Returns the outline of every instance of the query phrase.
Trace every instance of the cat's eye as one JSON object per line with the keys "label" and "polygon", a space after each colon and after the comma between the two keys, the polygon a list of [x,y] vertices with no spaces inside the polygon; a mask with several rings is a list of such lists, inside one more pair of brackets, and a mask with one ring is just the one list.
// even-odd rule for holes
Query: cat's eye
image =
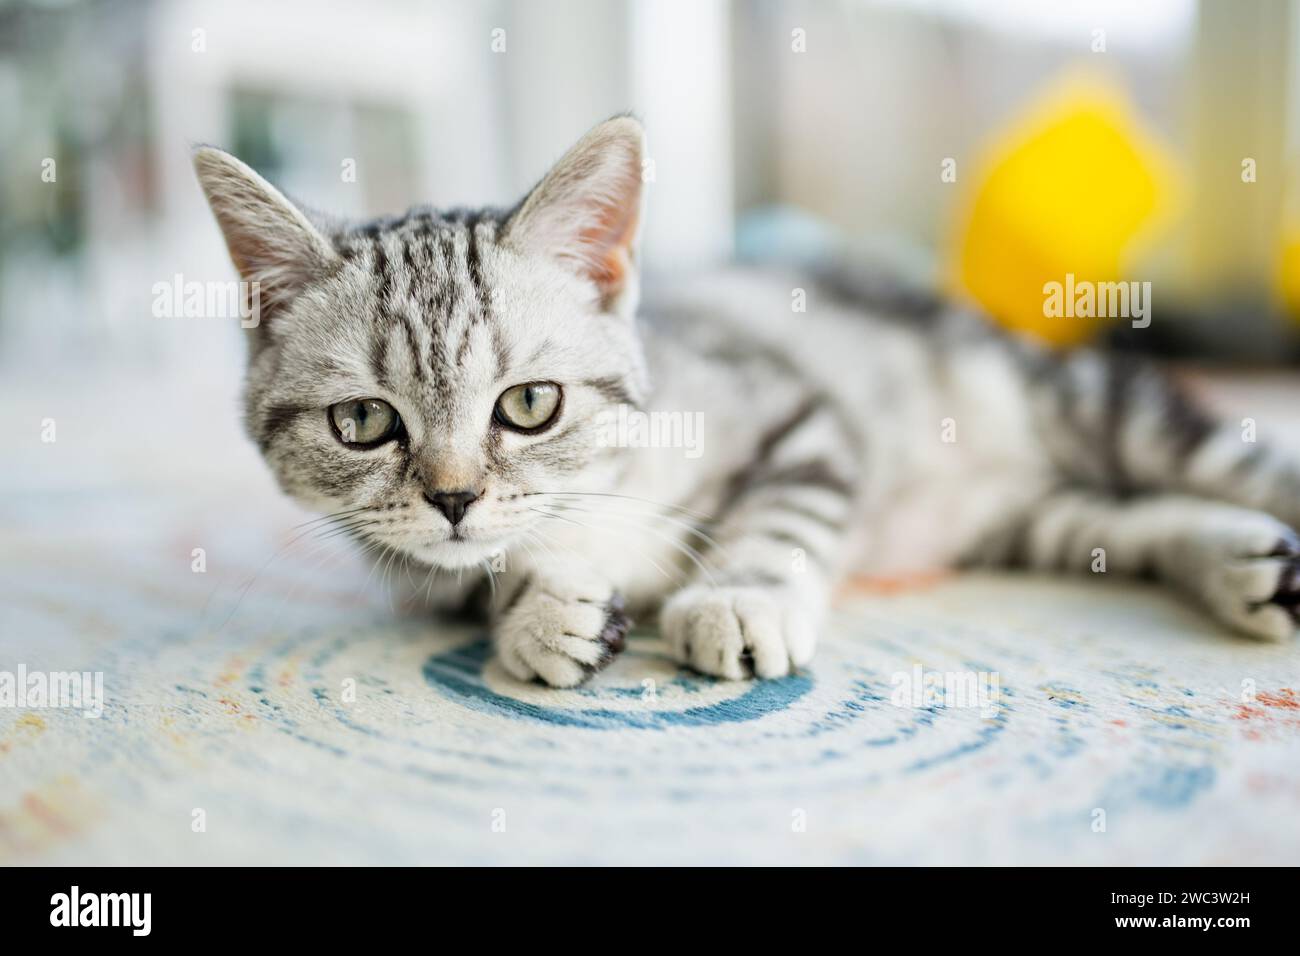
{"label": "cat's eye", "polygon": [[545,382],[518,385],[506,390],[498,399],[494,414],[500,424],[518,431],[527,432],[539,431],[551,424],[557,416],[561,402],[561,390],[558,384]]}
{"label": "cat's eye", "polygon": [[340,440],[346,444],[364,447],[373,447],[395,437],[400,428],[400,419],[395,409],[385,401],[371,398],[345,401],[331,406],[329,410],[330,419]]}

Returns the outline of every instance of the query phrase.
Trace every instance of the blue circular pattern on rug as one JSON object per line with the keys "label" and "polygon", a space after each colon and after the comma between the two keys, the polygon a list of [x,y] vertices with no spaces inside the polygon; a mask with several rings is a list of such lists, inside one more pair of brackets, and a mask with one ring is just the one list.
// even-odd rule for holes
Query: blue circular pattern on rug
{"label": "blue circular pattern on rug", "polygon": [[[494,715],[572,727],[606,730],[640,729],[661,730],[676,727],[748,722],[787,708],[813,688],[812,678],[802,673],[775,680],[751,682],[722,682],[681,669],[668,684],[674,692],[671,707],[621,709],[613,705],[631,700],[663,702],[654,683],[646,681],[632,685],[598,684],[561,692],[569,704],[576,697],[592,706],[548,706],[512,697],[490,686],[484,674],[492,653],[489,641],[485,639],[431,656],[422,667],[423,678],[438,691],[472,709]],[[660,657],[636,646],[645,642],[632,640],[623,658]],[[735,687],[738,695],[718,699],[718,689]]]}

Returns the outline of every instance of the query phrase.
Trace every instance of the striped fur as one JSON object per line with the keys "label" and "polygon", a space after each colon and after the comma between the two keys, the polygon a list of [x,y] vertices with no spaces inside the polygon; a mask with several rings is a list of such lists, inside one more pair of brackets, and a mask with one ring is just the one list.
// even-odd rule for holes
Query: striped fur
{"label": "striped fur", "polygon": [[[818,276],[734,271],[665,286],[637,321],[641,132],[634,120],[619,117],[594,129],[512,210],[421,209],[359,225],[336,225],[301,211],[234,158],[205,148],[195,158],[201,180],[243,276],[273,284],[275,308],[254,335],[246,394],[246,425],[287,492],[321,511],[353,511],[348,528],[363,541],[428,566],[446,600],[463,601],[473,590],[493,616],[501,665],[520,678],[574,685],[617,653],[631,613],[658,614],[667,640],[684,662],[722,677],[778,676],[809,661],[835,585],[850,571],[898,572],[979,561],[1088,572],[1100,548],[1116,573],[1153,573],[1196,595],[1224,622],[1264,637],[1291,634],[1299,554],[1290,526],[1300,520],[1300,467],[1294,457],[1251,444],[1185,399],[1148,365],[1087,350],[1058,356],[1000,335],[977,317],[834,269]],[[699,416],[698,453],[606,441],[605,417],[621,409]],[[401,413],[406,436],[373,449],[347,448],[332,436],[326,411],[335,401],[381,397]],[[562,385],[562,412],[554,425],[536,436],[495,427],[492,407],[505,388],[538,380]],[[457,534],[424,495],[436,489],[470,488],[480,493]],[[807,312],[791,311],[794,289],[806,290]]]}

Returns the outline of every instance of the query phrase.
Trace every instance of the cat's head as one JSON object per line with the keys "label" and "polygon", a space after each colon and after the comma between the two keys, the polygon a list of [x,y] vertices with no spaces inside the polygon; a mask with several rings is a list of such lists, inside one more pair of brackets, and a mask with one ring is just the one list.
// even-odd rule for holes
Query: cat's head
{"label": "cat's head", "polygon": [[257,283],[258,323],[250,332],[245,424],[285,491],[311,508],[343,515],[369,541],[444,568],[472,567],[519,539],[543,517],[535,509],[551,494],[605,487],[616,462],[599,440],[601,413],[641,401],[646,387],[643,357],[633,320],[638,294],[634,259],[641,214],[643,133],[637,121],[621,116],[597,126],[573,147],[512,211],[439,212],[419,207],[400,217],[355,225],[334,224],[303,211],[241,161],[217,149],[199,148],[193,155],[198,177],[245,283]]}

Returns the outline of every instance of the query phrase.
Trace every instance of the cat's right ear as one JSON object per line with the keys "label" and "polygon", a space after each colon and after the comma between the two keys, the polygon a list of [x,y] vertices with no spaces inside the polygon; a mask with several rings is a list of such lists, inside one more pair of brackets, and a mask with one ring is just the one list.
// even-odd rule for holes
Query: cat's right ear
{"label": "cat's right ear", "polygon": [[635,306],[635,263],[643,197],[642,172],[644,133],[639,122],[629,116],[618,116],[596,126],[560,159],[511,216],[505,228],[505,238],[514,248],[554,258],[593,283],[608,307],[630,313]]}
{"label": "cat's right ear", "polygon": [[313,280],[332,271],[341,260],[327,238],[317,229],[302,211],[273,186],[236,157],[213,147],[199,146],[192,153],[197,177],[220,227],[233,262],[245,283],[256,283],[260,323],[269,320]]}

